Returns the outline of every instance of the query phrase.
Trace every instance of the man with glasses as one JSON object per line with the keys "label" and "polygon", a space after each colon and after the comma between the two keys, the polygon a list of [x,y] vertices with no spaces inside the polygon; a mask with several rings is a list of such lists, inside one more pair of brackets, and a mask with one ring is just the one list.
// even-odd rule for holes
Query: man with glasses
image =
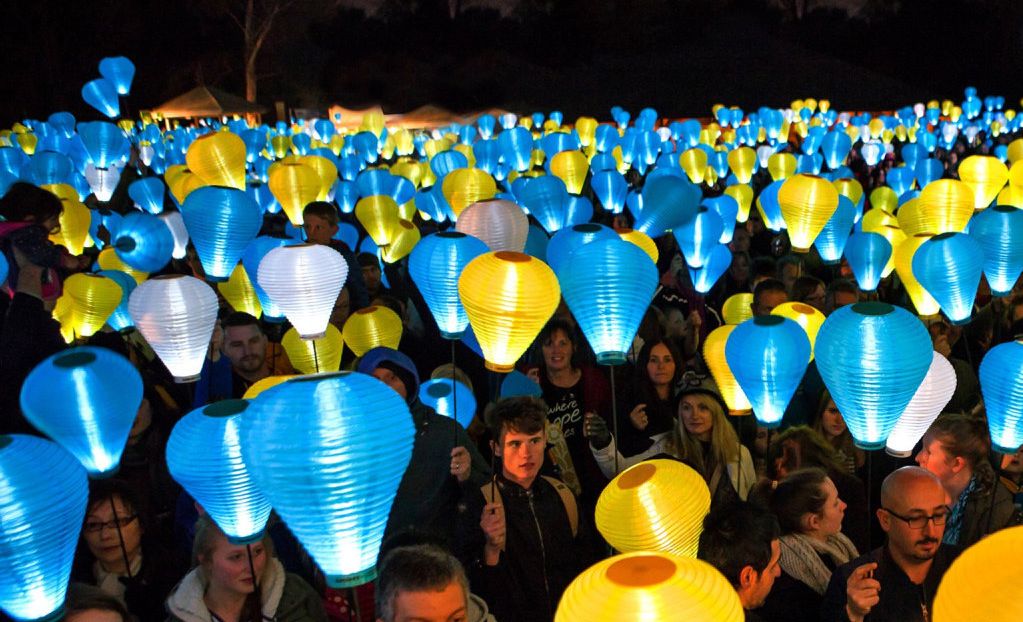
{"label": "man with glasses", "polygon": [[932,606],[936,591],[943,575],[960,551],[958,547],[941,543],[949,513],[948,498],[939,480],[929,472],[919,467],[903,467],[890,474],[883,482],[881,492],[882,507],[875,512],[888,540],[884,546],[839,567],[834,571],[823,601],[821,619],[825,621],[861,622],[869,618],[873,622],[930,622]]}

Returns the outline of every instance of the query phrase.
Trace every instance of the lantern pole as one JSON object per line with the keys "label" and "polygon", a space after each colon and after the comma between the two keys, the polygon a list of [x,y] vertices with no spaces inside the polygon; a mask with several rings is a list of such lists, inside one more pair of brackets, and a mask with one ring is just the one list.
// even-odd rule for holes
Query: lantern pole
{"label": "lantern pole", "polygon": [[131,579],[132,575],[131,566],[126,547],[117,512],[112,494],[108,499],[112,511],[114,524],[118,537],[120,547],[125,563],[125,570],[128,578]]}
{"label": "lantern pole", "polygon": [[246,544],[246,548],[249,567],[253,582],[253,591],[252,595],[254,604],[259,608],[260,612],[262,612],[262,602],[258,580],[255,570],[251,544]]}
{"label": "lantern pole", "polygon": [[872,483],[872,458],[873,450],[865,450],[866,455],[867,477],[866,490],[867,524],[868,526],[866,535],[867,537],[868,550],[872,550],[872,530],[871,511],[872,499],[871,495]]}
{"label": "lantern pole", "polygon": [[316,346],[316,339],[311,340],[314,360],[315,372],[317,375],[320,371],[319,366],[318,356]]}
{"label": "lantern pole", "polygon": [[457,443],[458,439],[457,410],[457,389],[455,377],[456,362],[456,352],[455,339],[450,340],[451,346],[451,363],[452,407],[452,417],[455,421],[453,446],[458,447]]}
{"label": "lantern pole", "polygon": [[[616,397],[615,370],[613,366],[609,365],[610,371],[611,402],[612,410],[612,421],[613,435],[616,443],[620,441],[618,426],[617,404]],[[618,449],[616,445],[614,456],[614,473],[617,477],[619,470]]]}

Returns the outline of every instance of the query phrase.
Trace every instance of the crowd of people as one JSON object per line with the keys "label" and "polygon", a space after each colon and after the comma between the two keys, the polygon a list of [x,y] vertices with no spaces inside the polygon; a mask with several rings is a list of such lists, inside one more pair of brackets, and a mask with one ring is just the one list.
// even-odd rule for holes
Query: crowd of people
{"label": "crowd of people", "polygon": [[[594,525],[594,511],[603,488],[621,471],[651,457],[678,459],[703,476],[712,497],[698,552],[734,586],[750,621],[927,621],[942,574],[961,551],[996,530],[1023,522],[1023,448],[1013,454],[993,454],[976,373],[986,350],[1023,334],[1023,284],[1006,297],[993,297],[982,280],[971,322],[962,327],[939,316],[925,318],[934,346],[956,369],[957,391],[908,459],[857,448],[840,411],[811,362],[778,430],[767,430],[748,415],[731,416],[703,357],[703,341],[723,320],[722,306],[735,294],[749,294],[749,315],[762,317],[784,302],[800,302],[827,314],[857,301],[880,300],[915,311],[896,271],[882,280],[876,292],[862,292],[847,265],[825,265],[816,252],[794,254],[784,231],[769,230],[757,210],[733,227],[730,268],[706,295],[696,292],[674,236],[657,237],[660,284],[624,366],[600,366],[566,304],[560,306],[517,368],[536,383],[530,390],[507,391],[473,348],[457,341],[453,358],[403,260],[387,264],[334,238],[342,221],[359,228],[359,222],[329,202],[311,202],[304,210],[304,237],[341,252],[350,269],[329,321],[340,330],[351,313],[373,306],[389,307],[404,326],[398,349],[379,346],[357,358],[347,349],[340,367],[375,376],[405,399],[416,430],[412,459],[393,501],[375,583],[342,590],[331,588],[285,524],[273,516],[261,542],[234,546],[170,474],[163,458],[167,435],[183,414],[219,400],[238,398],[264,378],[295,373],[280,342],[286,325],[269,323],[220,301],[222,307],[199,380],[178,385],[138,332],[106,329],[78,342],[110,348],[132,360],[144,379],[144,395],[115,479],[92,482],[66,608],[66,620],[297,621],[461,621],[540,622],[553,619],[561,594],[577,575],[611,551]],[[19,391],[30,370],[49,355],[68,347],[51,312],[62,277],[92,268],[95,251],[76,256],[46,241],[59,226],[61,201],[45,190],[19,181],[0,200],[0,245],[11,269],[0,302],[0,433],[38,434],[20,413]],[[467,429],[421,402],[418,389],[425,378],[455,378],[472,389],[479,407]],[[872,167],[853,151],[847,164],[869,193],[896,163],[898,150]],[[990,153],[994,145],[962,136],[953,148],[933,153],[955,177],[955,162],[972,153]],[[172,261],[162,273],[204,277],[202,266],[192,248],[185,259]],[[110,201],[92,208],[125,213],[133,209],[123,190],[127,173]],[[600,211],[594,219],[619,231],[629,228],[631,216]],[[282,236],[284,214],[266,214],[262,234]],[[757,194],[771,179],[762,169],[749,184]],[[424,236],[448,225],[416,220]],[[724,179],[705,189],[707,197],[722,194]],[[126,171],[146,176],[146,166],[134,160]]]}

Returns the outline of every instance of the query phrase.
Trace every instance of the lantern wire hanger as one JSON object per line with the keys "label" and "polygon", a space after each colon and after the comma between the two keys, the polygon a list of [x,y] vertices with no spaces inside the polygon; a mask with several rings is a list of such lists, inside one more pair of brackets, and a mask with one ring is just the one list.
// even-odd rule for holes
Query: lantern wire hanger
{"label": "lantern wire hanger", "polygon": [[121,551],[125,564],[125,569],[128,579],[133,578],[130,561],[128,555],[125,542],[122,531],[120,521],[113,498],[113,494],[109,498],[109,502],[113,517],[113,521],[116,531]]}

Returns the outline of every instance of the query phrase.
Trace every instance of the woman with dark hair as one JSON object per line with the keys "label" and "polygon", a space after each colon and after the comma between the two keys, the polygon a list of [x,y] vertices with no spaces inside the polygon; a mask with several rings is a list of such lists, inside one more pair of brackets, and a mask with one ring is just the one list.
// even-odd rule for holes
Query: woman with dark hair
{"label": "woman with dark hair", "polygon": [[581,344],[576,332],[569,323],[561,319],[553,319],[546,325],[537,338],[542,354],[541,363],[524,371],[541,386],[543,401],[547,404],[548,438],[554,460],[560,470],[560,478],[573,489],[587,507],[594,507],[597,499],[606,482],[590,451],[583,433],[586,416],[605,416],[610,412],[610,392],[606,379],[599,369],[579,363]]}
{"label": "woman with dark hair", "polygon": [[829,391],[825,389],[821,396],[815,418],[812,425],[812,429],[828,441],[849,473],[854,474],[865,462],[865,452],[854,445],[854,440],[848,428]]}
{"label": "woman with dark hair", "polygon": [[231,544],[217,525],[204,514],[198,521],[193,549],[193,568],[176,587],[166,602],[169,622],[263,622],[270,619],[279,622],[327,622],[320,598],[312,588],[298,576],[287,572],[274,556],[269,534],[256,543],[245,545]]}
{"label": "woman with dark hair", "polygon": [[169,552],[151,535],[153,531],[148,511],[133,489],[122,480],[101,480],[92,482],[82,533],[82,546],[78,548],[72,580],[95,586],[125,604],[129,612],[142,620],[161,620],[165,612],[161,604],[183,572],[184,563]]}
{"label": "woman with dark hair", "polygon": [[859,554],[855,545],[841,532],[846,506],[832,481],[821,468],[806,468],[791,473],[780,481],[765,481],[758,486],[757,493],[777,518],[781,529],[779,564],[782,570],[764,604],[757,612],[766,622],[816,622],[819,618],[822,598],[835,568],[856,558]]}
{"label": "woman with dark hair", "polygon": [[682,375],[684,368],[680,353],[672,340],[665,338],[644,344],[637,358],[631,391],[625,391],[624,399],[619,402],[619,450],[625,458],[647,451],[654,443],[657,437],[672,430],[678,407],[678,400],[675,394],[675,387]]}
{"label": "woman with dark hair", "polygon": [[93,586],[72,583],[68,586],[68,590],[64,608],[65,613],[64,622],[132,622],[132,616],[118,599]]}

